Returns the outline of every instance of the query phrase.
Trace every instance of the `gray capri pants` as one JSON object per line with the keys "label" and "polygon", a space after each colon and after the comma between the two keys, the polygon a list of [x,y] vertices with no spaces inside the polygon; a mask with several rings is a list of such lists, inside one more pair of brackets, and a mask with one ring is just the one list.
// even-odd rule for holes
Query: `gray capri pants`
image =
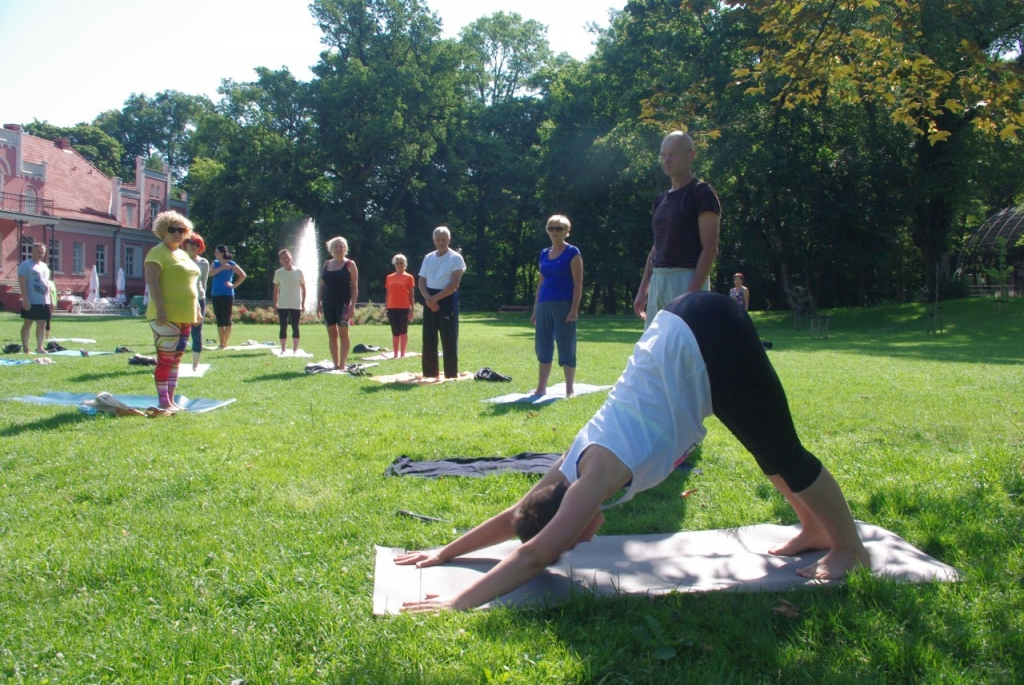
{"label": "gray capri pants", "polygon": [[536,322],[535,341],[535,353],[540,364],[552,364],[555,342],[558,349],[558,366],[576,368],[576,322],[567,323],[565,320],[571,307],[571,300],[554,300],[537,303],[535,311]]}

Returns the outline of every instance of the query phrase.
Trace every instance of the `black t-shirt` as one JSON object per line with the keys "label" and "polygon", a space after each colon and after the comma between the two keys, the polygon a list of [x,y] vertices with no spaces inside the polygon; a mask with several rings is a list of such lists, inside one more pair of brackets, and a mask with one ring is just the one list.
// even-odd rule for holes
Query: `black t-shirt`
{"label": "black t-shirt", "polygon": [[664,191],[654,200],[652,224],[654,237],[652,266],[658,268],[695,268],[702,249],[700,239],[698,217],[705,212],[721,213],[720,201],[711,185],[695,178],[690,183],[674,191]]}

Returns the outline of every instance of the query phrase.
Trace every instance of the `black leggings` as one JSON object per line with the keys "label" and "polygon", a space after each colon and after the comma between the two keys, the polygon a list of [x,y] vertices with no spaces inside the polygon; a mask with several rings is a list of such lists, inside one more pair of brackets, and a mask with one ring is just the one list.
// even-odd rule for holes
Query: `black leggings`
{"label": "black leggings", "polygon": [[280,319],[280,330],[279,339],[284,340],[287,336],[287,329],[290,322],[292,330],[292,337],[296,339],[300,338],[299,331],[300,310],[296,309],[280,309],[279,307],[278,312]]}
{"label": "black leggings", "polygon": [[748,315],[738,303],[723,295],[707,292],[696,292],[672,301],[665,309],[683,319],[693,332],[706,366],[711,390],[713,412],[754,457],[762,471],[769,476],[780,475],[793,493],[803,490],[815,481],[823,468],[821,462],[802,445],[796,433],[783,387],[767,356]]}
{"label": "black leggings", "polygon": [[211,297],[214,312],[216,320],[217,328],[232,327],[232,320],[234,296],[215,296]]}

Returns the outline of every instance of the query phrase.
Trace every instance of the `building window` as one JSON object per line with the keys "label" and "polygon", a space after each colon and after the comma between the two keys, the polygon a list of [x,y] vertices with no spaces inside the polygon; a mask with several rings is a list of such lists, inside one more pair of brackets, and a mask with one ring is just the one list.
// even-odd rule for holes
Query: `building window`
{"label": "building window", "polygon": [[124,219],[126,227],[136,227],[135,218],[134,205],[127,204],[129,205],[125,205],[125,219]]}
{"label": "building window", "polygon": [[73,242],[73,274],[85,274],[85,247],[84,243],[78,242]]}
{"label": "building window", "polygon": [[98,275],[102,276],[107,274],[107,254],[106,245],[96,245],[96,259],[95,264]]}
{"label": "building window", "polygon": [[138,278],[142,277],[140,265],[141,263],[141,248],[129,246],[125,248],[125,276],[133,278]]}
{"label": "building window", "polygon": [[150,222],[154,221],[159,213],[159,203],[154,202],[150,204]]}
{"label": "building window", "polygon": [[24,191],[24,212],[30,214],[37,214],[37,194],[34,188],[27,186]]}
{"label": "building window", "polygon": [[34,239],[31,237],[21,237],[21,262],[31,258],[32,254],[32,250],[34,243]]}
{"label": "building window", "polygon": [[51,239],[49,243],[49,265],[53,273],[63,273],[61,269],[61,241],[53,239]]}

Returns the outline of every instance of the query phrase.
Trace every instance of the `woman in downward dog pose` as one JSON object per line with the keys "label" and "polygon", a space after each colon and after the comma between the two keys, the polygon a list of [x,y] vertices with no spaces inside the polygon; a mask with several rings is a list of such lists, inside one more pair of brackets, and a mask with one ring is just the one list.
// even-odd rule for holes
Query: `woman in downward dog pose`
{"label": "woman in downward dog pose", "polygon": [[404,605],[405,611],[464,610],[484,604],[525,584],[579,542],[590,541],[604,521],[601,505],[625,487],[625,492],[613,504],[622,503],[662,482],[705,436],[703,419],[713,413],[753,455],[761,469],[794,508],[802,528],[792,540],[768,552],[778,555],[794,555],[811,550],[829,550],[822,559],[797,571],[806,578],[837,579],[870,562],[840,487],[818,459],[803,447],[794,428],[785,394],[747,314],[723,295],[699,291],[678,298],[657,314],[635,347],[626,368],[597,414],[583,427],[559,462],[515,505],[503,511],[440,550],[399,555],[395,560],[400,565],[432,566],[517,536],[525,543],[467,589],[452,597],[432,597]]}

